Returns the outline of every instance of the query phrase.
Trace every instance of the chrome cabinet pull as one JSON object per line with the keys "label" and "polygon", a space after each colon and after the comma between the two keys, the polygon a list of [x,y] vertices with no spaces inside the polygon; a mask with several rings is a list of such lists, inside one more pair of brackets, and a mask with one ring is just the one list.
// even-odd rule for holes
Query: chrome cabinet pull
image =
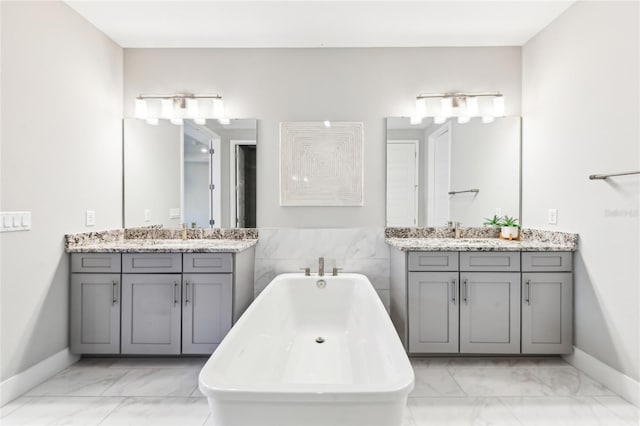
{"label": "chrome cabinet pull", "polygon": [[174,306],[177,305],[178,301],[178,297],[177,293],[178,289],[178,284],[175,280],[174,283]]}
{"label": "chrome cabinet pull", "polygon": [[189,283],[188,280],[185,284],[185,307],[189,302]]}
{"label": "chrome cabinet pull", "polygon": [[526,296],[525,300],[527,303],[527,305],[530,305],[530,280],[528,280],[525,282],[526,290]]}
{"label": "chrome cabinet pull", "polygon": [[118,299],[117,290],[117,281],[113,280],[115,281],[112,281],[112,304],[114,305],[116,304]]}
{"label": "chrome cabinet pull", "polygon": [[457,280],[455,279],[454,278],[451,282],[451,294],[452,292],[451,300],[454,305],[456,304],[456,284]]}
{"label": "chrome cabinet pull", "polygon": [[468,281],[466,278],[463,282],[464,288],[464,300],[465,304],[467,304],[469,303],[468,290]]}

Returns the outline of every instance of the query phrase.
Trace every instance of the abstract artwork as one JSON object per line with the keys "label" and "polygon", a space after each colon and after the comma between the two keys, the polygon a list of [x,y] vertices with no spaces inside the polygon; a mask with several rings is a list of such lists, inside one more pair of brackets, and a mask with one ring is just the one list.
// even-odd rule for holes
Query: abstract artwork
{"label": "abstract artwork", "polygon": [[363,206],[363,122],[281,122],[280,127],[280,206]]}

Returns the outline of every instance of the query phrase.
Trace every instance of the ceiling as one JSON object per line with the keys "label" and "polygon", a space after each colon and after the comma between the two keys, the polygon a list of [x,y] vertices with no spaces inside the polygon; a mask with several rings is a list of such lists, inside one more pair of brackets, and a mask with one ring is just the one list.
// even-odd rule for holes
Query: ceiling
{"label": "ceiling", "polygon": [[194,48],[357,47],[422,47],[445,46],[521,46],[568,8],[575,1],[553,0],[526,1],[516,0],[488,1],[477,0],[465,1],[326,1],[322,0],[290,1],[89,1],[67,1],[68,5],[121,46],[127,48]]}

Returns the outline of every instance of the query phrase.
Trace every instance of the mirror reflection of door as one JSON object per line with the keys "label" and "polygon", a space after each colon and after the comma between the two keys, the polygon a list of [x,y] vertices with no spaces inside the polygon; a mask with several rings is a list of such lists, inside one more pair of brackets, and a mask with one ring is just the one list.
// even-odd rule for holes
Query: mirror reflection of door
{"label": "mirror reflection of door", "polygon": [[387,140],[387,226],[417,226],[418,220],[418,193],[419,189],[418,174],[419,140]]}
{"label": "mirror reflection of door", "polygon": [[448,121],[428,137],[428,160],[429,158],[427,185],[427,227],[446,226],[450,219],[450,205],[449,201],[450,173],[451,134]]}
{"label": "mirror reflection of door", "polygon": [[231,221],[235,221],[235,227],[242,228],[251,228],[256,227],[256,141],[248,140],[231,140],[231,170],[230,203],[231,209],[230,213]]}

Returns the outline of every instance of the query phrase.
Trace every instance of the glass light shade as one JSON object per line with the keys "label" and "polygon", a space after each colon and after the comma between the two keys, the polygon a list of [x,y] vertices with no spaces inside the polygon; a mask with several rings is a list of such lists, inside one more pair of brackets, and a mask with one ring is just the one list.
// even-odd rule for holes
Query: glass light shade
{"label": "glass light shade", "polygon": [[442,124],[447,121],[447,117],[434,117],[434,120],[433,120],[435,124]]}
{"label": "glass light shade", "polygon": [[471,118],[472,117],[466,116],[460,116],[457,118],[457,122],[460,124],[464,124],[469,122]]}
{"label": "glass light shade", "polygon": [[206,125],[206,119],[204,118],[195,118],[194,121],[196,124],[201,125]]}
{"label": "glass light shade", "polygon": [[329,120],[325,120],[323,123],[325,127],[329,128],[330,126],[331,128],[331,122]]}
{"label": "glass light shade", "polygon": [[139,119],[146,119],[148,118],[148,114],[147,101],[144,99],[136,98],[135,103],[135,117]]}
{"label": "glass light shade", "polygon": [[466,98],[466,115],[469,117],[473,117],[478,116],[478,101],[477,97],[471,96]]}
{"label": "glass light shade", "polygon": [[452,98],[450,97],[446,97],[441,99],[441,111],[440,116],[443,117],[448,117],[452,116],[453,107],[452,102]]}
{"label": "glass light shade", "polygon": [[155,126],[159,125],[159,119],[157,118],[147,118],[146,121],[147,124]]}
{"label": "glass light shade", "polygon": [[222,99],[215,98],[217,99],[213,99],[213,117],[216,118],[220,118],[224,117],[224,105]]}
{"label": "glass light shade", "polygon": [[199,104],[197,99],[191,98],[187,98],[186,101],[187,112],[186,113],[188,118],[196,118],[200,117],[199,112]]}
{"label": "glass light shade", "polygon": [[427,113],[426,99],[422,98],[418,99],[416,99],[416,117],[422,118],[426,117]]}
{"label": "glass light shade", "polygon": [[177,125],[183,125],[183,119],[181,118],[171,118],[170,121],[172,124]]}
{"label": "glass light shade", "polygon": [[495,119],[495,117],[491,116],[483,116],[482,119],[482,123],[488,124],[489,123],[493,122]]}
{"label": "glass light shade", "polygon": [[496,96],[493,100],[493,115],[496,117],[501,117],[505,115],[505,111],[504,98],[503,96]]}
{"label": "glass light shade", "polygon": [[171,119],[174,117],[173,99],[162,99],[161,102],[161,114],[162,118]]}

